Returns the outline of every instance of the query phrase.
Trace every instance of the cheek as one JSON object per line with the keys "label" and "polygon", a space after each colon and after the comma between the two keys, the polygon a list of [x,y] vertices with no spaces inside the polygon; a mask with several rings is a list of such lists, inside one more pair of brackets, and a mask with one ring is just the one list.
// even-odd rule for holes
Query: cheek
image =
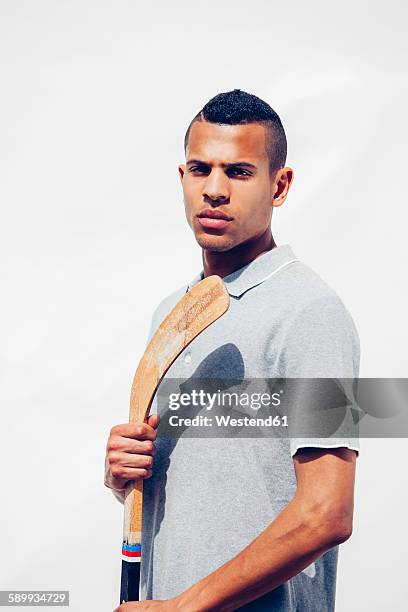
{"label": "cheek", "polygon": [[191,209],[193,205],[195,196],[195,189],[194,191],[192,184],[187,181],[186,180],[183,184],[183,195],[186,211]]}
{"label": "cheek", "polygon": [[184,205],[185,217],[189,226],[192,227],[193,209],[193,198],[189,190],[184,186],[183,187],[183,201]]}
{"label": "cheek", "polygon": [[271,212],[270,191],[268,185],[254,184],[248,189],[242,190],[240,196],[241,207],[240,207],[247,226],[253,227],[261,225],[267,221]]}

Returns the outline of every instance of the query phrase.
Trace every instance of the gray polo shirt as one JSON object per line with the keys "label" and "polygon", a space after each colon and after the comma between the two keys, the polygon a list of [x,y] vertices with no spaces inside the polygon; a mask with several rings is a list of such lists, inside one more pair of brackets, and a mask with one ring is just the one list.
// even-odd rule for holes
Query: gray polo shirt
{"label": "gray polo shirt", "polygon": [[[292,499],[296,490],[293,456],[299,448],[309,446],[359,448],[358,438],[191,438],[182,436],[177,439],[158,437],[152,477],[144,482],[144,491],[141,578],[141,599],[166,599],[177,595],[236,555],[265,529]],[[273,249],[223,279],[230,295],[230,308],[225,314],[195,339],[179,356],[166,374],[166,378],[199,378],[358,377],[360,353],[358,334],[352,319],[342,301],[320,276],[297,258],[288,243]],[[334,608],[338,547],[334,547],[294,577],[255,601],[243,606],[241,610],[308,611],[328,611]],[[203,278],[203,271],[191,281],[164,299],[154,311],[148,339],[183,294]],[[153,402],[151,413],[157,411],[157,403]]]}

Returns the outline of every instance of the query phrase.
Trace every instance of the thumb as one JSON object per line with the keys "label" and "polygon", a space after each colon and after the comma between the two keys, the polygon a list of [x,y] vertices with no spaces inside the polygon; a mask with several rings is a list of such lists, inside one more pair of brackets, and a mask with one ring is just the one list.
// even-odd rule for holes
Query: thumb
{"label": "thumb", "polygon": [[157,414],[152,414],[148,419],[148,423],[152,428],[156,429],[158,426],[160,420],[160,416]]}

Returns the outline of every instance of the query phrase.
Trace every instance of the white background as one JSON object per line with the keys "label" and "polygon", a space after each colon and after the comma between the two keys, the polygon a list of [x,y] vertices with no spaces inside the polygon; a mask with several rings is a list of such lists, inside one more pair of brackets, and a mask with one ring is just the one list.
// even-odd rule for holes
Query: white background
{"label": "white background", "polygon": [[[362,344],[361,377],[407,377],[406,197],[407,89],[406,5],[401,1],[283,2],[264,1],[184,2],[0,0],[0,128],[2,309],[1,465],[2,475],[0,589],[70,589],[72,611],[113,610],[119,594],[123,508],[103,485],[103,467],[106,442],[111,425],[127,421],[130,382],[144,347],[151,312],[163,297],[191,279],[201,268],[201,253],[186,222],[176,164],[183,161],[183,137],[189,121],[211,96],[237,87],[266,99],[281,116],[289,141],[288,164],[295,169],[295,182],[285,205],[273,213],[272,230],[277,245],[287,243],[337,291],[355,320]],[[337,612],[404,610],[408,593],[406,577],[406,440],[362,440],[358,468],[353,537],[340,548]]]}

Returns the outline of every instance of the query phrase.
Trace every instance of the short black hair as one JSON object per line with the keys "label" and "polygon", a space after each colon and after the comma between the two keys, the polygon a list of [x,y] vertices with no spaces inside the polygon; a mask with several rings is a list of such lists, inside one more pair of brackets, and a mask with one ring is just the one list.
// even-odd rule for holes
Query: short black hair
{"label": "short black hair", "polygon": [[212,123],[235,125],[253,123],[261,124],[265,127],[266,145],[266,151],[269,158],[269,168],[271,175],[278,169],[285,166],[287,153],[287,142],[285,132],[278,114],[268,104],[258,97],[238,89],[227,92],[219,93],[208,101],[192,120],[186,132],[184,140],[184,150],[186,154],[190,131],[193,124],[198,121],[206,121]]}

